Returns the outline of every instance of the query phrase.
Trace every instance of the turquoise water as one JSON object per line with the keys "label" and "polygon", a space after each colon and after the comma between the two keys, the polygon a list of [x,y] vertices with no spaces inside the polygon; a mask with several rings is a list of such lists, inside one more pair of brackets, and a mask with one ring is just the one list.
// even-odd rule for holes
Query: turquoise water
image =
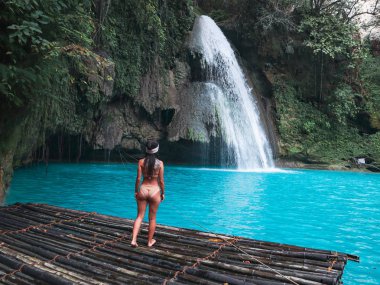
{"label": "turquoise water", "polygon": [[[363,284],[380,284],[380,174],[325,171],[295,170],[285,170],[273,173],[243,172],[171,166],[165,167],[166,188],[166,200],[161,204],[158,214],[158,223],[201,230],[206,228],[210,231],[302,246],[333,250],[359,255],[361,259],[360,263],[349,262],[344,275],[344,285]],[[37,202],[129,218],[135,218],[136,208],[134,197],[135,165],[109,164],[50,164],[46,175],[45,166],[35,166],[17,170],[10,190],[6,198],[7,205],[17,202]]]}

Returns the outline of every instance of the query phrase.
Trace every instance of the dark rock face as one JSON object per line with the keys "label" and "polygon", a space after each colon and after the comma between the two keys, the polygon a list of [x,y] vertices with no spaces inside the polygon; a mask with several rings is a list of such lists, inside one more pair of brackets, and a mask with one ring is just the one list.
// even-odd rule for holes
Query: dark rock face
{"label": "dark rock face", "polygon": [[[86,149],[80,159],[91,159],[93,151],[122,149],[131,153],[140,153],[147,139],[152,138],[160,141],[163,146],[162,151],[163,158],[184,163],[209,163],[218,161],[217,154],[210,154],[209,150],[220,143],[220,127],[218,123],[213,93],[217,92],[216,87],[204,82],[205,75],[202,67],[201,56],[186,48],[181,58],[176,60],[174,68],[170,69],[165,68],[161,59],[157,57],[147,73],[140,79],[140,89],[138,95],[133,97],[113,94],[113,79],[115,75],[114,64],[108,60],[98,56],[97,60],[87,57],[83,57],[83,63],[89,71],[87,79],[93,94],[99,94],[102,98],[97,101],[102,102],[92,107],[92,115],[88,116],[86,126],[82,132]],[[247,53],[249,62],[240,62],[253,88],[264,111],[262,120],[269,121],[268,126],[272,145],[276,146],[275,128],[272,122],[271,85],[264,72],[255,65],[257,61],[251,58],[252,53]],[[197,160],[192,161],[186,154],[183,158],[179,152],[201,154],[209,158],[197,156]],[[52,158],[59,157],[51,153]],[[72,145],[72,149],[79,148]]]}
{"label": "dark rock face", "polygon": [[177,61],[175,69],[171,70],[165,70],[158,59],[155,64],[146,75],[141,78],[140,89],[139,95],[134,98],[125,97],[108,103],[99,110],[100,118],[97,122],[93,121],[90,125],[86,132],[86,141],[96,149],[106,149],[110,150],[120,147],[130,151],[140,151],[142,146],[149,137],[158,140],[166,139],[167,126],[171,124],[172,120],[180,109],[179,105],[180,97],[179,93],[185,88],[189,78],[189,66],[184,62]]}
{"label": "dark rock face", "polygon": [[212,83],[194,82],[189,87],[179,94],[179,109],[175,114],[172,122],[168,127],[168,140],[174,142],[182,139],[192,141],[206,143],[210,143],[210,139],[217,136],[219,126],[215,125],[217,119],[217,115],[212,94],[217,91]]}
{"label": "dark rock face", "polygon": [[106,98],[111,98],[113,90],[113,83],[114,83],[113,79],[115,76],[115,64],[111,61],[104,58],[100,56],[92,57],[86,56],[82,58],[83,63],[90,72],[87,76],[87,82],[91,84],[94,88]]}
{"label": "dark rock face", "polygon": [[144,139],[149,137],[156,138],[160,138],[160,132],[156,130],[152,124],[147,119],[139,118],[136,114],[136,109],[134,109],[132,105],[125,102],[120,103],[112,103],[106,106],[101,112],[101,119],[97,124],[95,130],[88,132],[87,139],[94,149],[104,149],[111,150],[117,147],[122,147],[128,150],[139,150]]}

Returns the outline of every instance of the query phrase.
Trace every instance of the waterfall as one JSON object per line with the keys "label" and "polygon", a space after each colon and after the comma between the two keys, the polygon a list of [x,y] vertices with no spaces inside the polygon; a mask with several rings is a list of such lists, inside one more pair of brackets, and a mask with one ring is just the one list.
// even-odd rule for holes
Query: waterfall
{"label": "waterfall", "polygon": [[271,148],[260,120],[259,108],[235,55],[228,41],[221,30],[211,18],[207,16],[200,16],[195,21],[189,44],[189,48],[193,53],[201,56],[202,70],[205,74],[205,79],[210,91],[208,95],[213,102],[216,109],[216,117],[224,143],[228,148],[225,150],[221,148],[221,152],[222,160],[228,165],[233,165],[241,169],[274,168]]}

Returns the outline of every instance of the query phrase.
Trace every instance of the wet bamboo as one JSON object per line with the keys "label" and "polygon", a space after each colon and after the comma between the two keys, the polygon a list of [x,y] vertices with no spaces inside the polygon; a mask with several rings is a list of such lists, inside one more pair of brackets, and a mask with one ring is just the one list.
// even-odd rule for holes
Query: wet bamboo
{"label": "wet bamboo", "polygon": [[42,226],[45,224],[51,223],[53,221],[40,220],[42,219],[36,220],[36,217],[32,216],[24,217],[16,215],[13,213],[11,214],[7,213],[2,215],[1,220],[2,218],[3,223],[12,223],[16,228],[18,230],[31,226],[37,227]]}
{"label": "wet bamboo", "polygon": [[[217,258],[221,262],[225,261],[231,264],[239,264],[243,266],[249,267],[252,265],[258,264],[257,260],[269,265],[270,264],[274,266],[283,267],[290,267],[296,270],[315,272],[326,271],[326,269],[330,267],[331,263],[327,262],[316,264],[309,264],[307,259],[303,260],[293,259],[286,257],[281,260],[272,258],[266,258],[259,256],[236,255],[232,255],[223,251],[223,254]],[[332,269],[331,272],[340,271],[338,270]],[[339,266],[339,263],[334,264]],[[335,267],[338,268],[342,269],[342,267]],[[341,266],[344,264],[340,264]]]}
{"label": "wet bamboo", "polygon": [[[129,244],[127,245],[122,245],[118,243],[116,246],[118,246],[116,247],[121,249],[119,250],[123,250],[136,251],[135,249],[131,248]],[[52,235],[51,231],[47,231],[46,233],[44,232],[41,234],[48,236],[54,237],[54,235]],[[76,240],[70,241],[72,240],[68,240],[68,242],[77,242]],[[101,241],[100,242],[104,240],[96,240],[97,242]],[[62,238],[59,236],[57,236],[57,238]],[[159,255],[155,257],[160,257]],[[83,247],[79,248],[82,249],[82,248]]]}
{"label": "wet bamboo", "polygon": [[178,270],[182,268],[183,264],[177,263],[172,262],[164,259],[152,258],[148,256],[141,254],[140,253],[136,251],[132,252],[120,251],[116,251],[112,248],[102,248],[97,251],[103,252],[104,251],[105,253],[112,254],[116,257],[117,256],[125,256],[132,260],[143,263],[148,264],[159,267],[159,269],[163,268],[171,270]]}
{"label": "wet bamboo", "polygon": [[36,279],[44,281],[51,284],[62,285],[73,285],[71,284],[73,283],[66,279],[61,277],[31,266],[19,261],[13,257],[8,256],[3,254],[4,253],[0,253],[0,262],[4,264],[8,265],[13,268],[16,269],[20,268],[21,265],[24,265],[22,269],[23,273],[31,276]]}
{"label": "wet bamboo", "polygon": [[300,285],[320,285],[324,283],[304,279],[296,276],[292,275],[293,272],[282,272],[282,275],[272,271],[267,270],[269,271],[256,270],[252,269],[251,276],[260,277],[264,279],[277,281],[281,281],[290,283],[289,280],[290,279]]}
{"label": "wet bamboo", "polygon": [[55,217],[72,218],[78,217],[84,214],[89,213],[87,212],[79,212],[73,213],[69,211],[65,208],[59,208],[57,207],[53,209],[44,207],[42,207],[42,204],[23,204],[22,209],[27,210],[29,214],[34,214],[32,213],[39,214],[37,213],[43,214],[47,216]]}
{"label": "wet bamboo", "polygon": [[[91,222],[108,227],[115,229],[126,230],[130,229],[134,226],[132,224],[128,225],[125,225],[125,221],[122,223],[112,223],[108,220],[99,220],[99,218],[95,216],[90,216],[86,218],[86,221]],[[43,214],[53,216],[51,217],[56,217],[56,211],[52,211],[51,209],[40,208],[32,207],[31,205],[27,205],[27,209],[29,209],[32,211],[43,213]],[[78,213],[76,215],[64,213],[66,214],[65,218],[74,218],[79,216]],[[81,213],[82,214],[86,212]]]}
{"label": "wet bamboo", "polygon": [[351,259],[358,260],[357,256],[339,252],[327,250],[323,250],[310,248],[307,248],[296,246],[291,245],[272,242],[258,241],[259,240],[240,238],[239,243],[243,248],[246,244],[247,247],[255,247],[259,248],[259,246],[263,246],[263,248],[267,247],[267,249],[271,249],[278,248],[284,250],[297,251],[304,252],[308,252],[323,253],[329,256],[337,254],[337,255],[346,257]]}
{"label": "wet bamboo", "polygon": [[[324,255],[320,255],[316,253],[302,252],[293,252],[285,251],[285,252],[276,250],[278,251],[259,250],[255,248],[247,248],[246,251],[250,251],[250,252],[253,256],[255,252],[258,256],[274,256],[274,255],[290,257],[291,256],[295,256],[298,258],[302,257],[302,261],[306,258],[312,258],[312,260],[320,261],[324,261],[329,260],[330,256]],[[192,241],[191,244],[194,245],[199,245],[199,246],[204,248],[205,244],[200,242]],[[226,247],[225,251],[229,250],[233,252],[233,254],[236,254],[236,248]],[[219,245],[217,244],[207,243],[206,245],[209,247],[213,247],[215,248]],[[171,244],[177,243],[176,242],[176,241],[172,241]]]}
{"label": "wet bamboo", "polygon": [[[25,252],[25,250],[20,250],[20,248],[2,247],[4,248],[0,248],[0,252],[7,253],[5,254],[10,254],[16,257],[32,267],[38,268],[43,270],[46,271],[46,266],[48,265],[47,261],[48,261],[46,258],[42,259],[38,258],[35,254],[30,254],[30,252]],[[84,277],[80,275],[75,275],[75,273],[66,270],[62,268],[56,267],[53,271],[49,271],[57,275],[60,275],[69,280],[78,282],[83,284],[85,277]]]}
{"label": "wet bamboo", "polygon": [[186,274],[189,274],[201,277],[218,282],[225,283],[233,285],[244,285],[255,284],[251,282],[249,282],[245,281],[247,280],[241,279],[235,278],[225,274],[222,274],[205,270],[204,270],[197,268],[188,268],[190,269],[186,270]]}
{"label": "wet bamboo", "polygon": [[[82,227],[83,230],[91,228],[93,231],[97,231],[97,229],[101,229],[106,230],[108,234],[112,234],[112,229],[104,227],[102,227],[102,228],[98,226],[96,227],[87,221],[84,220],[88,219],[88,217],[84,217],[82,221],[78,220],[74,221],[76,223],[74,226],[73,222],[67,219],[59,219],[52,217],[49,218],[51,219],[47,219],[41,215],[37,216],[29,215],[27,219],[32,220],[36,222],[36,225],[42,224],[41,227],[43,227],[45,222],[46,223],[55,222],[60,222],[56,224],[53,226],[66,225],[64,224],[70,225],[70,222],[72,226]],[[76,217],[71,217],[74,218],[79,218],[80,216]],[[104,231],[102,232],[100,231],[99,233],[103,233],[104,235]],[[22,220],[22,217],[18,217],[21,218]]]}
{"label": "wet bamboo", "polygon": [[[63,242],[67,243],[71,246],[76,248],[79,250],[83,249],[88,247],[89,244],[82,241],[75,240],[68,237],[66,237],[66,234],[58,233],[54,230],[53,229],[49,229],[45,231],[38,231],[32,230],[24,233],[12,235],[6,235],[9,236],[16,237],[20,237],[22,238],[23,236],[27,237],[31,235],[37,237],[43,237],[48,238],[52,241],[57,242],[58,245],[63,243]],[[2,237],[0,234],[0,238]]]}
{"label": "wet bamboo", "polygon": [[[55,255],[59,254],[63,255],[67,255],[69,252],[61,250],[59,250],[50,246],[48,246],[44,243],[45,244],[40,245],[40,248],[37,247],[39,243],[32,242],[32,246],[30,246],[26,244],[22,244],[22,242],[18,242],[18,249],[23,248],[23,249],[27,248],[30,252],[26,252],[27,253],[31,255],[36,254],[37,254],[46,258],[49,259],[53,258]],[[112,255],[108,255],[106,256],[108,257],[104,259],[110,264],[101,264],[99,265],[106,266],[108,270],[112,270],[116,272],[125,272],[122,268],[114,266],[110,263],[110,260],[112,260]],[[152,266],[148,266],[141,263],[141,266],[146,267],[151,271],[157,270],[156,268]],[[86,262],[90,262],[99,264],[99,262],[89,259],[87,259]],[[79,264],[76,264],[76,268],[86,269]],[[72,258],[80,259],[84,259],[82,257],[74,255]],[[88,252],[90,253],[85,253],[88,255],[94,254],[94,253]],[[98,258],[99,257],[99,253],[95,253],[96,254]],[[57,261],[62,259],[60,257]],[[120,259],[117,261],[120,262]],[[24,250],[23,253],[25,253],[25,252]]]}
{"label": "wet bamboo", "polygon": [[13,224],[7,223],[4,221],[3,220],[1,216],[0,217],[0,229],[1,227],[0,233],[1,235],[1,232],[6,231],[13,230],[17,230],[16,226]]}
{"label": "wet bamboo", "polygon": [[57,263],[53,264],[49,262],[45,262],[42,260],[37,259],[33,257],[22,254],[12,249],[6,248],[0,248],[0,252],[8,254],[15,256],[32,267],[39,269],[58,275],[75,283],[76,284],[94,284],[101,285],[107,283],[97,281],[97,280],[89,278],[85,275],[75,272],[77,270],[72,267],[68,270],[61,266]]}
{"label": "wet bamboo", "polygon": [[[113,252],[114,254],[126,256],[139,259],[144,260],[147,258],[153,261],[157,259],[155,259],[144,255],[138,252],[134,249],[127,245],[119,250],[119,252],[118,253],[115,249]],[[35,239],[34,240],[33,235],[28,235],[27,238],[28,240],[33,241],[38,243],[41,238],[43,242],[42,246],[47,245],[54,247],[55,245],[53,240],[39,237],[40,238]],[[175,266],[175,264],[168,261],[169,266]],[[109,249],[105,248],[107,249],[97,249],[98,251],[100,250],[104,250],[108,251]],[[68,246],[70,244],[66,243],[64,245]],[[160,256],[155,256],[155,258],[159,257]],[[178,263],[177,266],[181,266]],[[122,249],[122,254],[121,252]]]}
{"label": "wet bamboo", "polygon": [[188,274],[180,274],[176,280],[173,280],[173,281],[169,279],[171,281],[167,283],[170,284],[176,284],[177,282],[180,284],[194,284],[213,285],[218,285],[222,284],[219,282],[215,282],[211,280],[207,279],[201,277]]}
{"label": "wet bamboo", "polygon": [[[313,281],[318,282],[323,284],[327,284],[331,285],[336,283],[338,276],[333,276],[329,277],[327,271],[326,274],[304,273],[299,271],[286,269],[276,268],[271,267],[285,276],[290,276],[295,277],[309,281]],[[206,264],[212,271],[212,268],[216,269],[220,268],[229,272],[237,272],[241,274],[250,275],[254,275],[254,272],[260,271],[261,272],[276,273],[270,269],[266,267],[261,266],[250,268],[250,269],[238,267],[223,263],[207,260],[202,262],[202,264]]]}
{"label": "wet bamboo", "polygon": [[[0,282],[0,284],[18,284],[33,285],[36,283],[34,279],[31,277],[21,272],[19,272],[18,271],[17,276],[11,276],[1,281]],[[2,276],[15,270],[14,268],[9,267],[2,263],[0,263],[0,281],[1,279]]]}
{"label": "wet bamboo", "polygon": [[[232,258],[236,257],[232,254],[226,254],[226,248],[224,248],[223,251],[223,256],[226,255],[230,257],[228,258]],[[272,262],[271,264],[286,268],[286,264],[277,263],[277,264]],[[323,268],[318,268],[321,270],[326,270],[327,266],[328,268],[330,264],[328,263],[324,263],[325,267]],[[252,259],[246,256],[245,257],[240,260],[247,260]],[[301,263],[299,267],[305,268],[304,267],[304,265]],[[183,254],[186,250],[187,249],[182,249]],[[293,265],[293,268],[295,269],[298,267]],[[163,247],[167,248],[165,244]],[[190,249],[187,251],[191,251],[191,249]],[[170,248],[173,249],[173,247]],[[235,254],[236,256],[236,253]]]}
{"label": "wet bamboo", "polygon": [[[325,266],[310,265],[306,263],[302,263],[283,261],[285,262],[274,261],[264,258],[256,257],[256,259],[271,267],[290,268],[290,269],[299,270],[307,272],[325,272],[330,265],[329,263],[326,263]],[[241,257],[243,258],[233,260],[230,255],[223,254],[215,259],[215,260],[237,266],[249,268],[258,263],[257,261],[249,257]],[[335,263],[331,270],[331,272],[335,273],[339,272],[344,268],[337,268]]]}
{"label": "wet bamboo", "polygon": [[[17,252],[36,258],[36,254],[42,258],[41,261],[48,261],[52,259],[57,255],[67,255],[69,252],[52,247],[46,245],[45,243],[39,244],[30,240],[26,242],[22,242],[14,238],[8,240],[8,247]],[[85,271],[83,272],[78,272],[80,273],[89,274],[87,273],[101,274],[105,274],[105,272],[97,269],[98,268],[90,268],[85,265],[82,265],[72,260],[69,260],[62,257],[56,261],[70,266],[67,267],[63,266],[67,269],[71,269],[74,271],[78,271],[79,268]],[[45,262],[43,264],[47,265]]]}
{"label": "wet bamboo", "polygon": [[159,261],[154,264],[150,264],[147,262],[143,262],[138,260],[134,260],[129,257],[125,258],[117,257],[113,252],[107,253],[102,249],[101,251],[91,252],[89,256],[96,257],[91,259],[96,260],[102,260],[112,265],[116,265],[122,263],[123,263],[125,267],[130,267],[131,270],[135,269],[136,270],[141,270],[141,272],[152,273],[154,272],[159,275],[163,278],[172,272],[177,270],[181,268],[180,266],[176,266],[175,268],[171,268],[165,267]]}
{"label": "wet bamboo", "polygon": [[[268,256],[260,254],[249,256],[245,254],[241,253],[231,254],[225,252],[225,256],[229,258],[231,262],[235,262],[240,263],[242,260],[247,261],[256,261],[251,257],[261,260],[265,263],[266,262],[280,263],[282,262],[291,264],[295,266],[308,266],[323,269],[325,269],[332,265],[327,261],[318,261],[306,259],[296,258],[285,256]],[[344,269],[345,263],[343,262],[337,262],[333,264],[333,269],[342,270]]]}
{"label": "wet bamboo", "polygon": [[[221,243],[209,241],[209,238],[220,238],[220,236],[209,233],[202,233],[197,231],[178,229],[173,227],[159,226],[156,231],[159,242],[154,249],[147,250],[143,247],[136,250],[130,248],[127,240],[110,247],[102,248],[98,251],[104,252],[116,258],[113,263],[117,262],[116,256],[122,256],[125,252],[127,260],[133,260],[136,265],[143,264],[143,266],[136,266],[139,271],[150,270],[150,266],[164,267],[171,267],[170,263],[177,264],[177,266],[190,264],[198,258],[208,254],[219,247]],[[67,221],[54,225],[45,232],[42,225],[41,230],[33,229],[19,235],[32,238],[35,243],[39,241],[32,236],[40,236],[52,247],[57,246],[63,250],[70,248],[83,248],[97,242],[114,239],[132,228],[131,220],[109,217],[101,215],[95,215],[73,222]],[[342,271],[348,255],[340,254],[336,258],[336,252],[323,251],[277,244],[258,242],[240,242],[236,244],[251,254],[255,253],[255,258],[268,259],[275,268],[295,271],[301,274],[311,273],[314,277],[323,272],[324,266],[330,266],[329,260],[333,258],[338,259],[333,268],[339,267]],[[33,223],[42,224],[60,219],[64,216],[77,218],[87,213],[74,210],[65,216],[62,212],[62,208],[52,207],[47,206],[46,212],[41,210],[42,206],[36,210],[26,211],[20,207],[24,211],[13,215],[5,215],[6,223],[14,228],[15,220],[17,225],[25,227],[30,225],[29,216],[32,216]],[[213,261],[228,264],[242,268],[252,268],[263,271],[259,265],[255,264],[238,266],[243,260],[253,260],[249,256],[239,253],[232,246],[226,246]],[[101,254],[101,257],[93,257],[107,263],[107,255]],[[139,242],[146,239],[146,230],[144,229],[140,236]],[[221,274],[226,270],[218,266],[214,269]],[[340,270],[332,270],[328,275],[341,274]],[[169,260],[169,264],[161,263]],[[233,275],[241,276],[234,272]],[[146,262],[149,266],[144,267]],[[277,283],[282,281],[272,281]]]}
{"label": "wet bamboo", "polygon": [[[280,244],[272,242],[259,241],[253,240],[243,239],[243,242],[246,241],[251,244],[254,243],[265,246],[266,245],[272,247],[277,247],[284,248],[289,250],[293,249],[297,249],[301,251],[318,252],[323,252],[327,254],[333,254],[333,252],[329,251],[325,251],[298,247],[285,244]],[[182,229],[181,228],[180,232],[182,232],[186,231],[191,233],[194,235],[202,235],[212,237],[219,237],[222,235],[216,235],[212,233],[205,233],[197,231]],[[132,222],[132,220],[123,219],[114,217],[110,217],[98,214],[97,213],[98,218],[103,217],[108,221],[111,219],[116,220],[121,222],[121,224],[125,224],[127,222]],[[41,205],[41,207],[49,209],[53,211],[60,210],[60,208],[48,205]],[[179,230],[176,228],[168,226],[158,226],[158,229],[161,228],[174,231],[179,232]],[[68,211],[76,214],[80,214],[85,213],[85,212],[73,210],[68,210]],[[356,258],[356,256],[351,256],[351,258]],[[342,254],[338,253],[340,255],[344,255],[346,254]]]}

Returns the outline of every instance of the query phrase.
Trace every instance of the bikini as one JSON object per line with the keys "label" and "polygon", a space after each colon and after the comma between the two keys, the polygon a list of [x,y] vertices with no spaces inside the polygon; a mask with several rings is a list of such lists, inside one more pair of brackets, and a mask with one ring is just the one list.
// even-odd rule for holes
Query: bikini
{"label": "bikini", "polygon": [[[139,192],[140,199],[146,200],[150,199],[155,196],[159,191],[160,193],[160,189],[159,185],[142,184],[140,187]],[[149,180],[153,178],[158,178],[158,174],[160,169],[161,164],[159,160],[157,159],[156,158],[153,171],[153,175],[148,175],[143,171],[144,178],[148,178],[149,176]]]}

